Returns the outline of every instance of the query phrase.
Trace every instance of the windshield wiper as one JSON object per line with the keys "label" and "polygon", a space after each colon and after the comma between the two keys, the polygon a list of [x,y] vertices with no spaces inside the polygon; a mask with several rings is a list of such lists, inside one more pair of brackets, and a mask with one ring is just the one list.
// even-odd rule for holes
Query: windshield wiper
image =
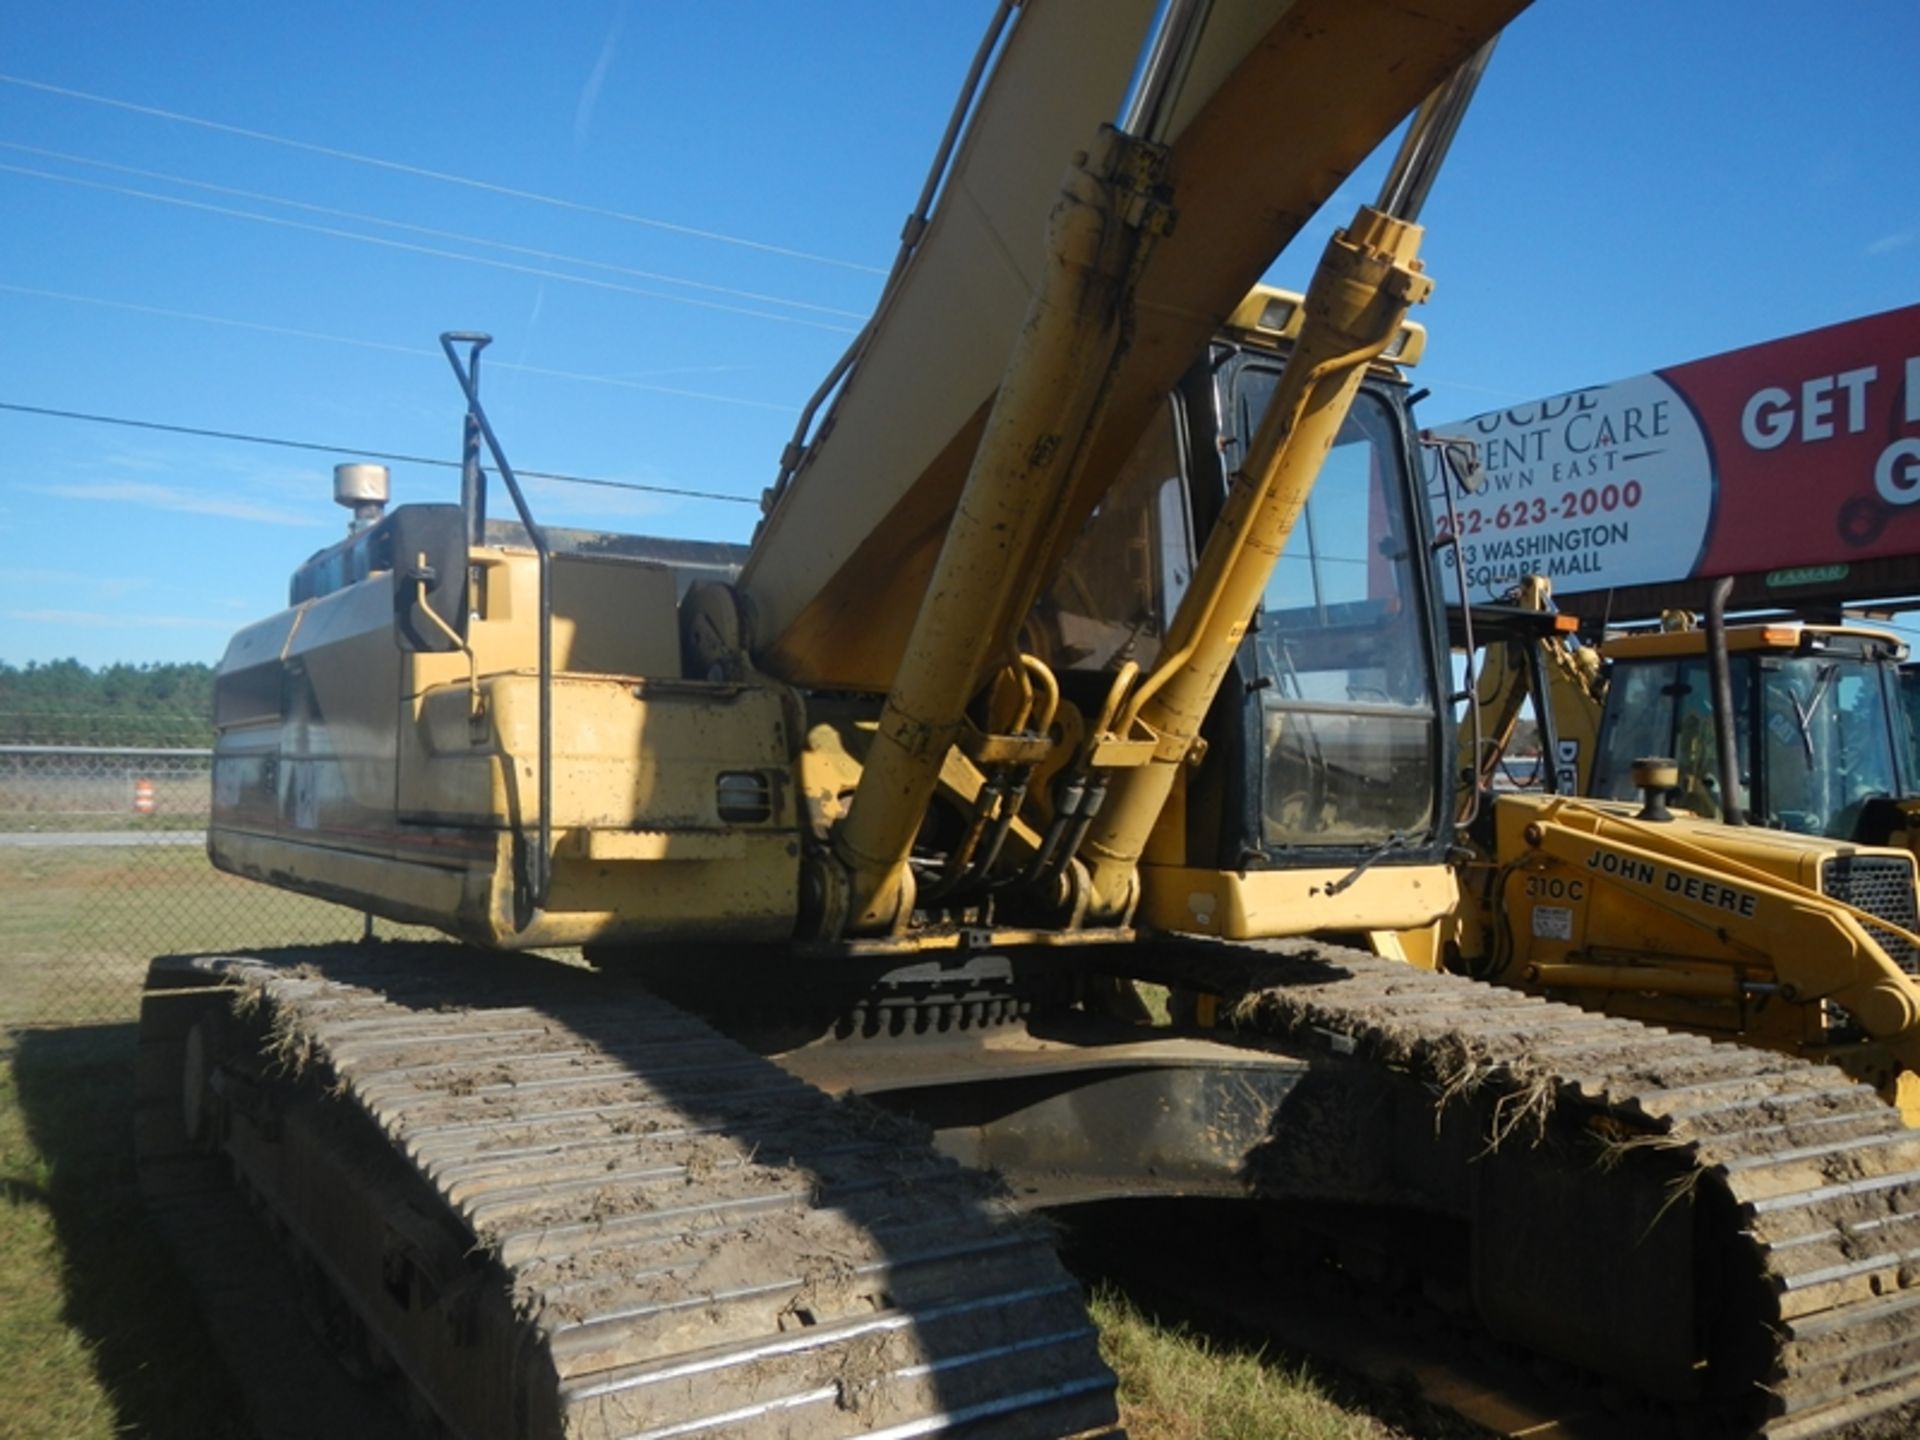
{"label": "windshield wiper", "polygon": [[1397,830],[1390,833],[1386,840],[1364,856],[1348,873],[1324,887],[1323,893],[1330,897],[1338,895],[1355,883],[1360,876],[1376,862],[1394,850],[1405,848],[1408,844],[1407,834]]}
{"label": "windshield wiper", "polygon": [[1793,708],[1799,730],[1807,767],[1811,770],[1816,762],[1811,726],[1830,689],[1838,668],[1834,663],[1819,667],[1816,673],[1816,688],[1810,703],[1803,709],[1798,698],[1789,692],[1788,698]]}

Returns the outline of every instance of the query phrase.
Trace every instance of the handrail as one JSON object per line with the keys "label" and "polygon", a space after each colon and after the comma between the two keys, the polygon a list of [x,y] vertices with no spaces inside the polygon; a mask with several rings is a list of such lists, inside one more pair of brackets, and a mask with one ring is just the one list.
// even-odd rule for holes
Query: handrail
{"label": "handrail", "polygon": [[[550,551],[544,530],[536,523],[513,470],[483,410],[478,393],[479,353],[491,342],[492,336],[476,332],[445,332],[439,339],[468,403],[467,436],[476,431],[485,442],[536,553],[538,573],[538,819],[537,846],[527,847],[521,819],[514,820],[515,837],[524,856],[523,877],[527,914],[519,919],[524,925],[547,901],[552,869],[552,602]],[[477,501],[484,487],[463,485],[463,508]],[[464,367],[455,347],[470,345],[467,363]],[[470,510],[466,518],[470,539],[475,533],[475,516]]]}

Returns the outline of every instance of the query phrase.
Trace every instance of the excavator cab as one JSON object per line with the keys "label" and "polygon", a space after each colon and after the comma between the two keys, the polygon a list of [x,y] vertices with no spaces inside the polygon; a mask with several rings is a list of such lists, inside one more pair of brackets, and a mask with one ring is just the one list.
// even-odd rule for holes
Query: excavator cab
{"label": "excavator cab", "polygon": [[[1142,864],[1142,919],[1157,928],[1236,934],[1285,932],[1282,905],[1306,891],[1287,877],[1383,865],[1376,887],[1399,865],[1436,866],[1451,835],[1447,788],[1452,739],[1440,662],[1446,650],[1434,597],[1432,525],[1414,469],[1416,445],[1401,368],[1417,359],[1424,333],[1411,324],[1365,379],[1264,593],[1205,727],[1205,762],[1190,769]],[[1153,665],[1202,545],[1275,394],[1298,311],[1299,297],[1263,287],[1248,298],[1157,416],[1028,621],[1027,645],[1057,670],[1064,695],[1084,707],[1096,704],[1119,664]],[[1434,903],[1430,895],[1397,907],[1413,913]]]}
{"label": "excavator cab", "polygon": [[[1240,762],[1220,777],[1216,863],[1264,868],[1320,863],[1385,846],[1412,856],[1440,842],[1446,737],[1442,736],[1438,645],[1425,537],[1430,528],[1410,476],[1413,451],[1403,385],[1383,375],[1371,378],[1357,398],[1285,551],[1279,556],[1214,722]],[[1200,438],[1218,458],[1212,479],[1223,486],[1273,394],[1279,371],[1273,357],[1252,346],[1222,346],[1214,354],[1215,431]],[[1209,816],[1190,813],[1190,833],[1205,832]]]}
{"label": "excavator cab", "polygon": [[[1742,810],[1756,823],[1799,834],[1884,844],[1892,822],[1892,801],[1919,786],[1899,669],[1907,647],[1888,631],[1795,624],[1736,626],[1727,633]],[[1672,755],[1680,767],[1679,801],[1709,818],[1722,813],[1703,633],[1686,630],[1624,637],[1604,647],[1612,672],[1592,780],[1595,798],[1634,800],[1633,761],[1647,755]]]}
{"label": "excavator cab", "polygon": [[[1415,487],[1409,484],[1404,402],[1385,386],[1360,395],[1303,513],[1300,533],[1275,565],[1243,663],[1247,729],[1258,737],[1248,756],[1257,770],[1257,834],[1249,824],[1245,849],[1271,861],[1307,850],[1388,843],[1417,850],[1435,836],[1440,766],[1438,682],[1431,614],[1421,571],[1423,518],[1414,514]],[[1276,380],[1272,371],[1242,355],[1227,371],[1243,423],[1262,410]],[[1227,437],[1221,453],[1229,467],[1236,438]]]}

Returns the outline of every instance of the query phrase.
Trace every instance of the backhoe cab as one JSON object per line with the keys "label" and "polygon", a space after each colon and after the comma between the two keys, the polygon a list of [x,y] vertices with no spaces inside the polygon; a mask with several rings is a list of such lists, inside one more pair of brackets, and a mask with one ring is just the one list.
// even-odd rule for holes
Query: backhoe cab
{"label": "backhoe cab", "polygon": [[[1670,756],[1679,770],[1671,801],[1696,815],[1719,819],[1725,809],[1708,635],[1689,612],[1666,611],[1659,629],[1614,634],[1594,645],[1580,639],[1580,618],[1554,609],[1546,579],[1527,575],[1512,593],[1512,603],[1449,610],[1450,640],[1460,650],[1473,632],[1478,670],[1477,692],[1484,751],[1478,768],[1483,786],[1506,764],[1520,711],[1529,704],[1540,729],[1546,791],[1624,801],[1639,799],[1633,766],[1645,756]],[[1907,798],[1920,795],[1920,680],[1897,633],[1867,624],[1773,620],[1726,625],[1731,731],[1735,738],[1736,807],[1745,822],[1807,835],[1885,845],[1906,829]]]}
{"label": "backhoe cab", "polygon": [[[1750,822],[1797,833],[1883,845],[1908,827],[1898,798],[1920,790],[1911,728],[1905,717],[1899,668],[1908,648],[1894,633],[1856,624],[1839,627],[1792,622],[1729,626],[1727,636],[1740,786],[1737,802]],[[1598,798],[1635,799],[1630,767],[1637,757],[1671,755],[1681,766],[1677,802],[1709,818],[1721,814],[1718,759],[1703,631],[1668,630],[1613,638],[1601,647],[1611,673],[1589,791]]]}

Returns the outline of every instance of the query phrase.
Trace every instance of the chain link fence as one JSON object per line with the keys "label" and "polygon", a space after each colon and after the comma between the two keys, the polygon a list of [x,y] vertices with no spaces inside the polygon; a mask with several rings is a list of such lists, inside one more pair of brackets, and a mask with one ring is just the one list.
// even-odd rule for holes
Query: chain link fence
{"label": "chain link fence", "polygon": [[204,829],[210,772],[211,750],[144,746],[0,745],[0,833],[23,834],[117,833],[135,835]]}
{"label": "chain link fence", "polygon": [[[46,720],[29,743],[0,744],[0,1029],[132,1019],[148,959],[156,954],[358,939],[366,925],[361,913],[216,872],[205,855],[211,763],[206,724],[192,717],[124,718],[79,715]],[[375,932],[383,936],[426,933],[380,921]]]}

